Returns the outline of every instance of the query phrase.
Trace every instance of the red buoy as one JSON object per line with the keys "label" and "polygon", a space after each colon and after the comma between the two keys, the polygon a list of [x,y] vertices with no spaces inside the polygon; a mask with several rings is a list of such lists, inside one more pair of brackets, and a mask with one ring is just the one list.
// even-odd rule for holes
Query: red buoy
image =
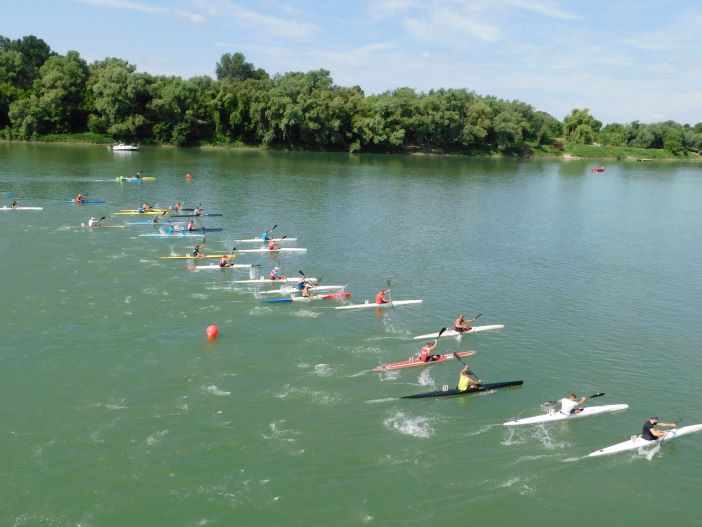
{"label": "red buoy", "polygon": [[207,327],[206,333],[208,340],[213,341],[217,338],[218,334],[219,331],[217,326],[213,324]]}

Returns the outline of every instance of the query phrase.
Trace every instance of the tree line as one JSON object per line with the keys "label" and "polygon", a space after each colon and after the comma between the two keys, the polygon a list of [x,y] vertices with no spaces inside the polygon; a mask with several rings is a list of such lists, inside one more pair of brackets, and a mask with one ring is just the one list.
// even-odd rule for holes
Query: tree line
{"label": "tree line", "polygon": [[337,86],[326,69],[272,75],[248,62],[242,53],[224,54],[216,65],[216,79],[204,76],[185,79],[175,76],[157,76],[136,71],[136,67],[119,58],[109,58],[89,64],[74,50],[61,56],[35,35],[13,40],[0,35],[0,130],[6,138],[30,140],[49,134],[71,134],[89,132],[121,140],[181,146],[209,144],[238,144],[293,149],[359,152],[401,152],[414,151],[527,153],[530,145],[549,145],[561,138],[573,143],[665,148],[677,153],[702,148],[702,123],[692,126],[671,122],[648,124],[639,123],[602,125],[587,109],[575,109],[562,121],[521,101],[508,101],[462,89],[442,89],[421,93],[409,88],[400,88],[377,95],[365,95],[361,88]]}

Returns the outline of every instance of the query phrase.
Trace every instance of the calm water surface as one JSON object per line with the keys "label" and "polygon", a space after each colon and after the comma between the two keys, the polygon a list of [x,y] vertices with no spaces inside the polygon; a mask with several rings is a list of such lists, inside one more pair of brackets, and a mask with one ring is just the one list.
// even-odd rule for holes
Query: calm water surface
{"label": "calm water surface", "polygon": [[[23,205],[44,206],[43,212],[0,212],[4,306],[0,372],[2,430],[0,524],[17,526],[460,525],[469,522],[635,526],[653,520],[700,526],[699,475],[702,470],[702,435],[692,435],[672,442],[650,459],[637,452],[599,459],[582,459],[587,453],[635,435],[650,415],[701,423],[699,325],[702,302],[702,169],[697,165],[608,163],[606,173],[590,173],[593,163],[148,149],[119,155],[100,147],[0,144],[0,192],[12,192]],[[424,299],[423,305],[386,311],[335,312],[332,304],[262,304],[247,287],[230,283],[247,272],[185,271],[185,262],[157,257],[185,253],[194,242],[138,237],[152,226],[89,230],[77,227],[92,215],[117,224],[130,219],[112,214],[146,200],[165,207],[178,199],[224,215],[205,219],[205,226],[225,228],[205,238],[208,253],[231,249],[237,238],[252,237],[277,223],[276,233],[297,237],[308,254],[271,260],[264,256],[240,255],[239,262],[260,264],[264,274],[277,262],[288,275],[322,276],[325,284],[347,284],[355,303],[371,298],[389,279],[394,299]],[[456,384],[460,364],[450,361],[420,370],[375,374],[372,367],[413,356],[421,346],[410,338],[449,325],[461,311],[505,330],[440,341],[439,351],[477,350],[470,364],[485,382],[524,379],[523,387],[453,399],[399,400],[400,396]],[[629,411],[548,426],[505,429],[504,420],[542,413],[541,402],[573,393],[607,392],[596,404],[629,403]],[[156,182],[116,183],[113,178],[138,171],[158,178]],[[64,202],[79,192],[108,203],[78,207]],[[204,329],[214,322],[221,330],[217,342],[207,342]]]}

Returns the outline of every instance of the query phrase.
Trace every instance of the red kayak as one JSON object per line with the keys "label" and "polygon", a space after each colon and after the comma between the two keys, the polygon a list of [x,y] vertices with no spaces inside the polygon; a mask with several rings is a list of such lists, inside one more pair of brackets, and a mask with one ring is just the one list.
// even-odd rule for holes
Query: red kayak
{"label": "red kayak", "polygon": [[[405,361],[397,362],[379,366],[373,369],[373,371],[382,371],[407,368],[412,367],[429,365],[455,358],[453,353],[446,353],[440,355],[434,360],[424,362],[419,359],[419,357],[412,357]],[[456,353],[459,357],[463,357],[473,355],[477,352],[474,351],[465,351]]]}

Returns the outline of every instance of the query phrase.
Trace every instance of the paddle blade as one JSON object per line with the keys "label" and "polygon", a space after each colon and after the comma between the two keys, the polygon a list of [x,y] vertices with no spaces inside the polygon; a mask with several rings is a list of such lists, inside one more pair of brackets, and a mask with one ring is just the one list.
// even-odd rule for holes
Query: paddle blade
{"label": "paddle blade", "polygon": [[298,272],[301,276],[305,277],[305,273],[301,270],[298,270]]}
{"label": "paddle blade", "polygon": [[482,316],[482,313],[480,313],[474,317],[473,316],[473,320],[475,320],[481,316]]}
{"label": "paddle blade", "polygon": [[278,224],[276,224],[271,228],[270,232],[271,232],[277,228]]}
{"label": "paddle blade", "polygon": [[441,336],[447,329],[447,327],[443,327],[438,333],[436,340],[438,340]]}
{"label": "paddle blade", "polygon": [[593,398],[600,397],[605,395],[605,392],[599,392],[594,394],[589,397],[590,399]]}

